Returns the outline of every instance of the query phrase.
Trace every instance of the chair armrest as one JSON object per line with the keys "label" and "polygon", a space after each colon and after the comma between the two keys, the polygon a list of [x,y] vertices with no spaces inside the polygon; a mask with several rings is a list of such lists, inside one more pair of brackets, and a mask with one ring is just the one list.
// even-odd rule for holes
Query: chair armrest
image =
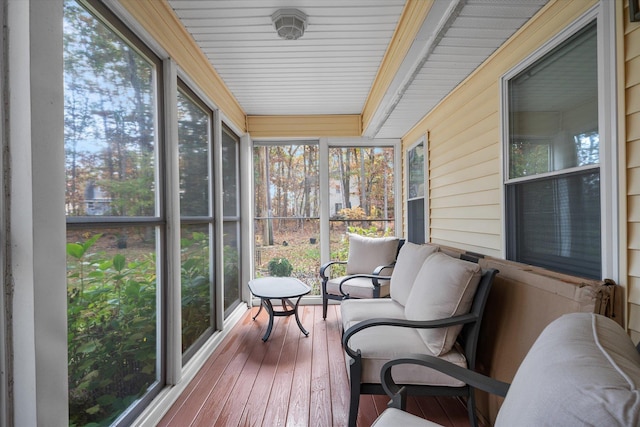
{"label": "chair armrest", "polygon": [[427,329],[449,327],[454,325],[470,323],[477,321],[478,317],[474,313],[469,313],[442,319],[423,321],[416,321],[404,319],[378,318],[369,319],[358,323],[350,327],[344,332],[342,340],[344,350],[350,357],[355,358],[358,356],[358,352],[350,348],[348,344],[351,337],[360,331],[371,327],[380,326],[388,326],[407,327],[417,329]]}
{"label": "chair armrest", "polygon": [[320,269],[320,273],[319,271],[320,276],[324,281],[328,280],[328,278],[325,273],[326,270],[333,265],[338,264],[347,264],[347,262],[345,261],[329,261],[321,266]]}
{"label": "chair armrest", "polygon": [[[492,378],[474,371],[453,364],[447,361],[434,356],[419,354],[413,354],[392,360],[384,364],[381,370],[381,383],[385,391],[389,396],[394,397],[400,392],[402,387],[398,386],[393,379],[391,371],[393,366],[404,364],[412,364],[419,365],[434,369],[464,382],[468,385],[481,390],[504,397],[505,397],[509,389],[510,384]],[[402,399],[402,392],[399,398]],[[399,402],[394,402],[395,406]]]}
{"label": "chair armrest", "polygon": [[373,275],[380,276],[383,270],[390,268],[392,268],[395,266],[396,262],[394,261],[393,263],[386,265],[382,265],[375,268],[373,272]]}
{"label": "chair armrest", "polygon": [[350,275],[346,277],[340,282],[339,286],[339,290],[342,295],[349,298],[349,294],[345,293],[343,289],[343,284],[347,282],[352,279],[359,278],[370,278],[374,287],[379,287],[380,285],[379,280],[390,280],[392,276],[381,276],[374,274],[353,274],[355,275]]}

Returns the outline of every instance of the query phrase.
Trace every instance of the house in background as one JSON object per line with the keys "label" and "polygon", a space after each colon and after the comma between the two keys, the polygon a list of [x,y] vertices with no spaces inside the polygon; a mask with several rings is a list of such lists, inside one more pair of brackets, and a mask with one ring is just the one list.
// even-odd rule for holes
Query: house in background
{"label": "house in background", "polygon": [[[607,277],[623,287],[624,311],[615,315],[636,343],[640,340],[640,16],[637,0],[525,0],[521,2],[469,0],[295,1],[308,18],[307,33],[299,40],[261,42],[251,33],[274,32],[271,16],[283,3],[272,1],[104,0],[1,0],[2,33],[2,164],[0,210],[3,290],[0,294],[4,315],[0,320],[0,424],[9,426],[66,425],[69,419],[67,256],[64,245],[87,232],[126,232],[155,254],[158,290],[152,303],[153,379],[144,394],[119,414],[118,424],[153,425],[244,311],[251,298],[245,283],[253,275],[252,150],[255,144],[292,140],[312,141],[320,146],[320,165],[331,146],[394,146],[396,160],[396,235],[418,234],[422,240],[486,256],[482,262],[501,270],[489,302],[478,358],[483,371],[508,382],[541,328],[564,312],[593,310],[595,286]],[[157,96],[135,111],[153,115],[151,131],[135,113],[125,117],[147,144],[136,148],[141,165],[152,165],[151,173],[135,177],[152,180],[147,193],[154,196],[118,217],[69,215],[65,205],[67,187],[65,69],[74,62],[64,58],[65,10],[70,4],[82,23],[96,19],[114,41],[114,56],[126,51],[131,63],[149,66],[149,93]],[[186,347],[181,315],[181,249],[201,248],[199,241],[181,236],[181,227],[211,247],[209,324]],[[319,221],[322,259],[329,257],[326,235],[331,204]],[[494,419],[500,402],[485,397],[478,408],[488,420]],[[423,153],[423,175],[407,173],[418,146]],[[185,151],[185,135],[210,135],[210,140],[193,140]],[[363,31],[352,45],[340,32]],[[313,86],[337,79],[342,87]],[[183,133],[186,116],[196,131]],[[233,248],[235,275],[228,274]],[[336,57],[322,56],[321,52],[343,52]],[[328,186],[320,197],[330,201]],[[283,55],[275,46],[286,42]]]}

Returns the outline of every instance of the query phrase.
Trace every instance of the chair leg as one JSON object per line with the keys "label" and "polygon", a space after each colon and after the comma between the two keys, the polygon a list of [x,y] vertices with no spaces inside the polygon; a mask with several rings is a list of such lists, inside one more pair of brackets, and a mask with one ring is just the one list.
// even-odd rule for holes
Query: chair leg
{"label": "chair leg", "polygon": [[475,392],[473,387],[469,387],[469,394],[467,400],[467,407],[470,425],[472,427],[478,427],[477,422],[475,406]]}
{"label": "chair leg", "polygon": [[323,294],[323,320],[326,320],[328,307],[328,299],[325,294],[324,296]]}
{"label": "chair leg", "polygon": [[360,359],[354,359],[350,361],[350,399],[349,414],[348,427],[356,427],[357,417],[359,408],[361,376],[362,367]]}

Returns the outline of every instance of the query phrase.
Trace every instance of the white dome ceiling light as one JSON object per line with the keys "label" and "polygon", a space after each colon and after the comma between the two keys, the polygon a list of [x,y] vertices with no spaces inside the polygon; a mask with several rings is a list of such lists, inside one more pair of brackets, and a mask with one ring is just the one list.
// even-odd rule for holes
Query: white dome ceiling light
{"label": "white dome ceiling light", "polygon": [[302,36],[307,26],[307,15],[299,10],[297,9],[280,9],[273,13],[271,17],[274,26],[280,38],[287,40],[296,40]]}

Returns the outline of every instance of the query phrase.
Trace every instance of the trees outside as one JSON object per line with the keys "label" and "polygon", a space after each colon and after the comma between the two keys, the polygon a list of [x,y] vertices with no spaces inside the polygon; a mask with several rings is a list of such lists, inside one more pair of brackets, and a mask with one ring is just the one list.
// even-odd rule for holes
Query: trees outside
{"label": "trees outside", "polygon": [[157,221],[158,163],[156,137],[157,83],[157,64],[141,54],[141,49],[130,44],[111,28],[74,1],[64,2],[64,103],[66,171],[65,207],[68,219],[67,232],[67,290],[69,411],[70,425],[109,425],[158,382],[157,278],[158,230]]}
{"label": "trees outside", "polygon": [[[318,144],[286,144],[256,145],[254,150],[255,228],[257,244],[255,260],[258,274],[269,275],[267,265],[273,259],[287,258],[293,266],[292,275],[302,279],[313,287],[315,294],[319,292],[317,275],[320,259],[318,243],[319,233],[320,202],[319,161]],[[344,237],[348,229],[367,235],[388,235],[394,232],[394,197],[393,147],[336,147],[329,149],[329,164],[323,166],[329,169],[329,199],[322,203],[329,208],[332,258],[345,253],[346,241]]]}

